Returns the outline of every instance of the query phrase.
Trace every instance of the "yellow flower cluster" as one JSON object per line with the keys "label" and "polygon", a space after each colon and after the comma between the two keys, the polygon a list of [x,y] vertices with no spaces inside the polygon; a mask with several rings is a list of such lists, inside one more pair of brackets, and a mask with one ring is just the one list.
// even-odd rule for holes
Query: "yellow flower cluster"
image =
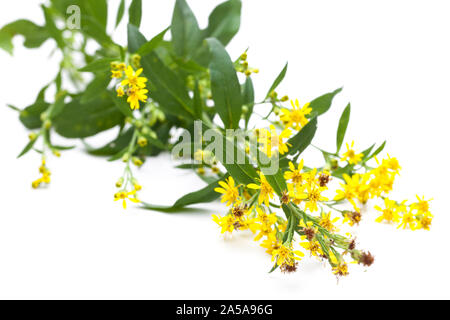
{"label": "yellow flower cluster", "polygon": [[379,206],[375,206],[375,209],[382,213],[376,220],[378,222],[395,223],[399,223],[398,228],[408,228],[412,230],[422,229],[429,230],[432,222],[433,216],[430,211],[429,207],[429,203],[431,200],[426,200],[422,197],[416,196],[417,202],[407,205],[406,200],[399,203],[388,198],[384,198],[384,209]]}
{"label": "yellow flower cluster", "polygon": [[305,204],[305,209],[314,212],[318,210],[318,202],[324,201],[328,201],[328,199],[322,195],[322,192],[328,189],[327,185],[330,180],[330,174],[326,171],[318,173],[316,168],[308,172],[302,172],[304,164],[303,160],[301,160],[297,167],[291,162],[289,164],[289,170],[284,173],[284,177],[287,183],[290,198],[296,205]]}
{"label": "yellow flower cluster", "polygon": [[362,174],[357,173],[350,177],[348,174],[343,174],[343,176],[345,183],[341,183],[342,189],[338,189],[334,200],[338,201],[346,199],[351,203],[356,211],[360,213],[360,209],[356,201],[357,199],[361,204],[365,204],[368,200],[388,194],[392,190],[396,175],[398,175],[401,168],[396,158],[390,158],[388,155],[388,159],[383,159],[381,164],[377,167]]}
{"label": "yellow flower cluster", "polygon": [[248,77],[249,76],[253,73],[255,74],[259,73],[259,69],[255,68],[249,68],[249,65],[247,59],[247,54],[245,51],[239,58],[238,62],[237,60],[236,71],[243,73]]}
{"label": "yellow flower cluster", "polygon": [[118,97],[122,97],[126,94],[128,96],[127,101],[129,103],[132,110],[139,109],[140,105],[139,102],[146,102],[148,97],[147,96],[148,91],[146,88],[146,82],[148,81],[146,77],[139,77],[143,71],[142,67],[135,72],[130,64],[127,66],[123,63],[114,63],[114,61],[111,65],[112,78],[120,79],[124,78],[120,83],[116,90]]}
{"label": "yellow flower cluster", "polygon": [[[126,200],[129,200],[134,203],[139,203],[140,201],[137,197],[137,191],[141,191],[142,187],[135,179],[132,179],[133,187],[132,191],[127,191],[125,187],[114,194],[114,201],[117,201],[122,200],[122,205],[125,210],[127,206]],[[121,188],[123,184],[124,179],[122,178],[116,182],[116,186],[117,188]]]}
{"label": "yellow flower cluster", "polygon": [[[213,220],[221,229],[221,233],[232,233],[236,231],[248,230],[255,235],[254,240],[260,243],[261,247],[265,248],[267,253],[271,255],[276,266],[283,272],[292,272],[297,270],[298,261],[305,255],[302,251],[294,249],[294,242],[283,238],[289,223],[268,209],[274,205],[270,202],[276,194],[264,175],[260,171],[258,182],[245,186],[236,184],[232,177],[228,177],[225,181],[221,181],[215,191],[222,194],[221,201],[226,203],[230,208],[228,214],[224,216],[213,215]],[[319,241],[328,237],[327,233],[323,234],[323,231],[333,233],[338,231],[337,225],[339,217],[333,218],[331,212],[322,212],[315,218],[317,222],[300,220],[299,225],[295,227],[299,230],[301,237],[298,246],[316,258],[329,260],[335,274],[341,276],[348,274],[343,256],[327,250],[325,254]],[[318,202],[327,200],[319,194],[328,187],[326,186],[330,178],[329,173],[325,172],[317,173],[316,169],[309,172],[303,172],[303,161],[296,167],[290,162],[290,170],[285,172],[285,178],[288,182],[290,190],[295,194],[292,198],[287,192],[280,198],[281,202],[288,204],[291,200],[299,199],[299,204],[304,203],[305,210],[316,211]],[[344,240],[344,247],[348,250],[351,240]],[[359,263],[359,257],[351,255]]]}
{"label": "yellow flower cluster", "polygon": [[42,176],[38,179],[32,182],[32,188],[37,189],[42,183],[49,184],[51,181],[51,177],[50,179],[51,174],[50,170],[46,167],[46,162],[45,158],[43,158],[41,164],[41,165],[39,168],[39,172],[41,175]]}

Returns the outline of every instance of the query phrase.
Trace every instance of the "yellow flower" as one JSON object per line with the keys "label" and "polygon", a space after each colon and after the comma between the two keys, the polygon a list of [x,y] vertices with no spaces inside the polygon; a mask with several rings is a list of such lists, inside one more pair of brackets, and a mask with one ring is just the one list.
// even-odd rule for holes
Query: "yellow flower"
{"label": "yellow flower", "polygon": [[433,216],[429,213],[427,213],[420,217],[417,225],[417,229],[421,229],[430,230],[430,228],[432,221]]}
{"label": "yellow flower", "polygon": [[304,256],[303,252],[299,251],[295,251],[290,247],[286,246],[283,244],[278,248],[273,250],[272,253],[272,261],[276,261],[276,262],[278,266],[286,264],[287,265],[293,266],[295,262],[295,260],[301,260],[301,258],[299,258]]}
{"label": "yellow flower", "polygon": [[318,241],[314,240],[315,241],[309,241],[301,242],[300,245],[305,249],[309,251],[310,251],[311,256],[314,256],[319,257],[323,256],[323,252]]}
{"label": "yellow flower", "polygon": [[111,70],[112,75],[110,76],[113,78],[121,78],[123,75],[121,71],[115,70]]}
{"label": "yellow flower", "polygon": [[235,186],[235,182],[233,178],[234,177],[229,176],[225,181],[227,182],[221,181],[219,181],[219,185],[223,188],[218,187],[214,189],[217,192],[223,194],[222,197],[221,202],[227,202],[226,206],[229,206],[235,202],[239,199],[240,199],[239,195],[238,186]]}
{"label": "yellow flower", "polygon": [[38,179],[32,182],[32,188],[37,189],[42,183],[49,184],[51,181],[51,174],[50,170],[46,167],[46,162],[45,158],[43,158],[41,164],[41,165],[39,168],[39,172],[41,175],[42,176]]}
{"label": "yellow flower", "polygon": [[398,222],[399,218],[397,211],[397,206],[395,202],[395,201],[394,201],[387,198],[384,199],[385,209],[383,209],[379,206],[375,206],[375,209],[381,212],[383,214],[375,220],[377,221],[375,222],[381,222],[385,221],[389,223]]}
{"label": "yellow flower", "polygon": [[276,148],[280,154],[284,154],[289,151],[288,146],[292,146],[290,144],[284,141],[284,139],[288,139],[292,133],[289,129],[284,129],[279,135],[276,131],[276,128],[271,124],[270,130],[264,129],[260,130],[260,134],[259,135],[258,140],[262,145],[262,150],[268,157],[272,157],[273,149]]}
{"label": "yellow flower", "polygon": [[[120,191],[114,194],[114,201],[122,200],[122,204],[124,209],[126,209],[127,205],[126,201],[127,199],[135,203],[139,203],[141,201],[136,198],[136,190],[133,190],[129,192],[125,191]],[[130,197],[130,196],[134,196],[135,197]]]}
{"label": "yellow flower", "polygon": [[298,165],[297,170],[292,162],[289,162],[289,167],[290,171],[286,171],[284,174],[284,179],[287,180],[291,180],[294,184],[298,185],[297,184],[301,185],[303,183],[305,174],[301,173],[301,172],[303,168],[304,164],[303,158]]}
{"label": "yellow flower", "polygon": [[230,233],[234,230],[234,226],[236,221],[234,217],[232,215],[228,215],[224,217],[220,217],[216,215],[213,215],[213,221],[217,223],[222,229],[221,228],[221,233],[229,232]]}
{"label": "yellow flower", "polygon": [[281,115],[280,120],[284,123],[286,127],[291,127],[296,130],[299,130],[308,123],[307,115],[311,113],[312,109],[309,107],[310,103],[306,103],[301,109],[297,98],[295,101],[291,100],[292,110],[286,109],[285,108],[281,110],[283,114]]}
{"label": "yellow flower", "polygon": [[275,213],[268,214],[261,209],[260,207],[256,207],[256,212],[257,210],[258,216],[256,217],[256,221],[263,223],[264,223],[271,226],[276,223],[278,219],[277,218]]}
{"label": "yellow flower", "polygon": [[127,102],[129,103],[132,110],[137,109],[139,109],[140,105],[139,106],[139,101],[146,102],[147,98],[148,98],[146,94],[148,91],[147,89],[133,88],[135,87],[128,89],[128,97]]}
{"label": "yellow flower", "polygon": [[321,193],[324,189],[325,188],[315,186],[307,185],[307,192],[300,195],[300,198],[306,201],[306,203],[305,208],[311,210],[309,211],[313,212],[318,210],[317,202],[324,201],[328,201],[328,198],[322,196]]}
{"label": "yellow flower", "polygon": [[357,154],[354,150],[353,148],[354,146],[354,141],[352,141],[351,148],[348,143],[346,144],[347,150],[343,155],[342,159],[340,160],[345,161],[347,160],[349,164],[355,164],[359,163],[362,159],[363,155],[362,153]]}
{"label": "yellow flower", "polygon": [[131,66],[127,66],[129,67],[125,70],[125,74],[127,78],[121,82],[121,85],[124,86],[128,85],[132,88],[143,88],[146,86],[145,82],[148,82],[147,78],[143,77],[139,77],[139,76],[143,71],[142,67],[135,72]]}
{"label": "yellow flower", "polygon": [[281,245],[281,242],[277,240],[269,239],[265,239],[267,240],[262,241],[260,245],[262,247],[267,249],[266,252],[271,255],[272,255],[273,251],[279,249]]}
{"label": "yellow flower", "polygon": [[116,90],[118,98],[119,97],[123,97],[125,94],[123,87],[118,87]]}
{"label": "yellow flower", "polygon": [[418,213],[421,214],[428,213],[429,211],[429,202],[433,200],[434,199],[425,200],[424,196],[423,195],[422,200],[417,194],[416,197],[418,201],[417,203],[412,204],[412,207],[417,210],[418,210]]}
{"label": "yellow flower", "polygon": [[397,227],[399,228],[403,227],[403,229],[406,229],[408,226],[411,230],[415,230],[416,226],[416,220],[414,216],[410,210],[409,212],[405,212],[402,217],[402,220],[399,226]]}
{"label": "yellow flower", "polygon": [[340,262],[337,266],[333,267],[333,273],[338,276],[345,276],[349,274],[348,269],[348,267],[346,263],[344,262]]}
{"label": "yellow flower", "polygon": [[259,189],[260,191],[258,199],[258,203],[260,204],[264,203],[267,206],[269,206],[269,200],[273,198],[274,194],[273,188],[271,186],[267,181],[263,173],[261,171],[260,174],[260,185],[259,185],[252,183],[247,185],[248,188],[253,189]]}
{"label": "yellow flower", "polygon": [[340,219],[338,217],[333,219],[331,219],[331,210],[328,214],[323,214],[322,212],[320,217],[319,224],[319,225],[331,232],[337,231],[337,229],[334,224]]}

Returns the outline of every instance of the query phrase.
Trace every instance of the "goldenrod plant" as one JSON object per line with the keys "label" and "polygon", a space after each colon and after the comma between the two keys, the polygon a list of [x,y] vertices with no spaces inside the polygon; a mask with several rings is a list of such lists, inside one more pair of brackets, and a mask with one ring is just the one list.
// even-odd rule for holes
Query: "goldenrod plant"
{"label": "goldenrod plant", "polygon": [[[13,54],[12,38],[22,34],[27,48],[36,48],[51,40],[63,56],[53,81],[42,88],[33,104],[24,108],[10,107],[18,112],[20,120],[29,131],[29,140],[19,157],[33,150],[42,155],[39,178],[32,182],[32,188],[50,184],[49,159],[72,147],[54,145],[52,138],[54,134],[71,139],[84,139],[115,127],[119,128],[117,137],[99,149],[85,144],[88,153],[95,156],[108,156],[110,161],[123,161],[124,172],[115,182],[117,190],[113,197],[126,208],[128,200],[146,209],[173,212],[186,206],[220,199],[227,207],[225,214],[212,216],[222,233],[250,232],[273,259],[272,271],[292,272],[297,270],[300,259],[309,256],[328,262],[333,273],[339,276],[347,276],[349,261],[368,267],[375,261],[371,252],[358,249],[356,238],[346,231],[356,226],[365,218],[413,230],[430,228],[432,221],[428,199],[418,196],[413,202],[392,200],[388,196],[401,169],[397,159],[388,155],[381,159],[386,142],[358,150],[351,139],[344,144],[351,108],[349,103],[337,121],[336,150],[326,151],[312,145],[320,117],[331,109],[333,98],[342,91],[337,89],[305,103],[281,94],[276,90],[285,77],[288,68],[286,64],[261,100],[256,100],[252,80],[260,71],[250,66],[248,50],[233,59],[225,48],[240,28],[241,0],[229,0],[216,7],[210,15],[207,28],[201,30],[186,0],[176,0],[171,24],[149,40],[140,28],[142,16],[142,0],[120,1],[115,18],[115,28],[124,28],[123,15],[128,9],[127,44],[114,43],[107,27],[109,3],[105,0],[52,0],[41,6],[45,19],[45,25],[38,25],[28,20],[17,20],[0,29],[0,47]],[[170,206],[154,205],[140,200],[138,194],[142,187],[135,175],[135,168],[164,150],[185,161],[176,168],[192,170],[207,184],[203,189],[187,194]],[[306,164],[303,158],[307,148],[319,150],[323,155],[323,163],[316,165]],[[264,116],[255,111],[262,105],[270,106],[270,112]],[[57,93],[49,100],[46,93],[51,86]],[[380,216],[371,216],[367,209],[371,205]],[[96,42],[97,50],[91,53],[86,47]],[[258,121],[266,125],[254,127]]]}

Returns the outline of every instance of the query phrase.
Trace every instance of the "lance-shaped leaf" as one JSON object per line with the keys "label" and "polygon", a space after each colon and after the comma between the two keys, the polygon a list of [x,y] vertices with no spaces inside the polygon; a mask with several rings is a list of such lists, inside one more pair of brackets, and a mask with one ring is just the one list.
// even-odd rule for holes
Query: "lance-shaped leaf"
{"label": "lance-shaped leaf", "polygon": [[241,89],[234,66],[228,54],[222,44],[216,39],[210,38],[207,39],[211,52],[211,61],[209,66],[211,81],[211,90],[216,110],[223,122],[226,128],[230,128],[233,129],[238,128],[242,110],[242,102]]}
{"label": "lance-shaped leaf", "polygon": [[140,24],[141,24],[142,12],[142,0],[132,0],[132,1],[129,8],[129,23],[134,25],[139,28]]}
{"label": "lance-shaped leaf", "polygon": [[68,138],[82,138],[91,136],[111,128],[123,122],[124,116],[106,94],[103,94],[82,104],[79,97],[66,104],[58,116],[53,121],[55,131],[62,136]]}
{"label": "lance-shaped leaf", "polygon": [[277,195],[281,196],[282,192],[287,190],[287,186],[279,163],[279,159],[273,156],[270,160],[261,150],[258,154],[258,158],[259,166],[267,181],[271,186],[274,190]]}
{"label": "lance-shaped leaf", "polygon": [[106,72],[110,70],[111,66],[111,62],[118,60],[118,58],[102,58],[97,60],[96,60],[79,69],[79,71],[84,72]]}
{"label": "lance-shaped leaf", "polygon": [[17,157],[18,158],[22,157],[24,155],[30,151],[32,149],[34,145],[37,140],[38,139],[34,139],[30,141],[27,144],[21,152]]}
{"label": "lance-shaped leaf", "polygon": [[119,5],[116,17],[116,21],[115,25],[116,29],[117,27],[120,23],[124,15],[125,9],[125,0],[121,0],[120,4]]}
{"label": "lance-shaped leaf", "polygon": [[[220,161],[230,175],[239,183],[246,184],[253,183],[258,176],[258,174],[244,150],[240,147],[235,138],[235,136],[229,137],[223,135],[220,131],[216,130],[215,134],[222,142],[222,150],[212,150],[218,161]],[[203,122],[203,132],[212,128]],[[221,151],[221,154],[216,154]]]}
{"label": "lance-shaped leaf", "polygon": [[198,23],[192,11],[185,0],[176,0],[175,8],[174,8],[171,26],[172,40],[174,51],[178,56],[189,57],[197,50],[201,42],[201,32],[199,28]]}
{"label": "lance-shaped leaf", "polygon": [[342,91],[342,88],[340,88],[334,91],[323,95],[313,100],[310,104],[310,108],[312,108],[312,115],[318,116],[328,111],[331,106],[333,98],[340,92]]}
{"label": "lance-shaped leaf", "polygon": [[107,1],[105,0],[96,0],[94,1],[84,0],[85,8],[90,16],[94,18],[97,23],[104,29],[102,30],[106,30],[107,23],[108,9]]}
{"label": "lance-shaped leaf", "polygon": [[288,155],[292,155],[297,153],[300,154],[310,145],[313,139],[317,129],[317,116],[308,122],[297,134],[288,140],[288,143],[292,145],[289,148]]}
{"label": "lance-shaped leaf", "polygon": [[218,39],[225,47],[237,33],[240,27],[241,9],[242,4],[240,0],[229,0],[217,6],[211,13],[209,17],[209,21],[207,29],[205,31],[205,36]]}
{"label": "lance-shaped leaf", "polygon": [[134,53],[138,51],[147,41],[144,35],[143,36],[135,25],[129,24],[127,29],[128,43],[128,48],[129,52]]}
{"label": "lance-shaped leaf", "polygon": [[288,64],[287,62],[286,64],[280,73],[274,81],[269,90],[267,93],[266,98],[269,97],[272,92],[273,91],[274,91],[283,80],[284,79],[287,72]]}
{"label": "lance-shaped leaf", "polygon": [[169,68],[167,67],[155,52],[152,52],[141,59],[141,64],[144,70],[145,75],[149,78],[150,82],[149,95],[160,104],[162,109],[174,115],[193,118],[194,111],[193,113],[192,101],[187,91],[183,80]]}
{"label": "lance-shaped leaf", "polygon": [[[170,212],[170,211],[182,208],[189,205],[201,203],[206,203],[211,202],[219,198],[220,194],[213,190],[219,186],[218,182],[223,180],[222,178],[211,183],[205,187],[197,191],[189,193],[180,198],[171,206],[151,205],[153,204],[143,203],[143,208],[153,210]],[[228,177],[227,174],[224,178]]]}
{"label": "lance-shaped leaf", "polygon": [[243,105],[246,106],[247,110],[245,114],[245,127],[247,127],[251,116],[253,112],[254,102],[255,99],[254,94],[254,90],[253,83],[251,79],[251,77],[246,77],[246,80],[242,87],[242,89]]}
{"label": "lance-shaped leaf", "polygon": [[155,49],[162,43],[164,36],[165,35],[169,28],[166,28],[161,32],[154,37],[149,41],[142,45],[137,52],[138,55],[144,56],[146,55]]}
{"label": "lance-shaped leaf", "polygon": [[340,118],[339,123],[337,134],[337,139],[336,144],[337,142],[337,149],[336,153],[339,153],[340,150],[343,142],[348,125],[350,116],[351,109],[350,102],[344,110]]}

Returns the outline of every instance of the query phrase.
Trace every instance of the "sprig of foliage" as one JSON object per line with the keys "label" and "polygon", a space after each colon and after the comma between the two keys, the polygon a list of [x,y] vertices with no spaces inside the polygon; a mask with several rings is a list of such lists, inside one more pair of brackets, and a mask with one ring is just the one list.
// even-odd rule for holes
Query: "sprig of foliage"
{"label": "sprig of foliage", "polygon": [[[233,61],[225,47],[239,31],[241,14],[241,0],[227,0],[210,13],[208,26],[202,31],[194,14],[185,0],[176,0],[171,24],[149,40],[140,28],[143,18],[141,0],[120,1],[115,17],[115,28],[119,27],[128,11],[127,44],[116,44],[107,28],[109,3],[105,0],[52,0],[49,5],[41,5],[46,24],[41,26],[24,19],[13,22],[0,29],[0,47],[13,54],[12,40],[17,34],[25,37],[24,46],[35,49],[51,39],[62,54],[60,68],[53,81],[42,88],[33,104],[22,109],[9,106],[19,112],[19,119],[30,132],[28,142],[19,157],[32,150],[41,154],[40,178],[32,182],[33,189],[50,182],[50,171],[46,166],[50,152],[59,157],[61,151],[73,147],[53,145],[51,137],[55,134],[72,139],[84,139],[115,127],[120,128],[117,138],[98,149],[86,145],[87,152],[96,156],[108,156],[110,161],[124,161],[124,173],[116,182],[115,200],[120,200],[125,208],[128,199],[148,209],[172,212],[189,205],[222,199],[229,207],[227,215],[212,217],[225,233],[249,230],[273,258],[273,271],[279,267],[284,272],[295,271],[304,251],[317,258],[328,261],[337,276],[348,275],[348,259],[369,267],[375,260],[370,253],[357,249],[354,236],[340,234],[337,224],[355,226],[361,221],[363,205],[372,199],[381,199],[386,207],[374,206],[382,213],[377,222],[397,223],[401,227],[413,229],[429,229],[432,219],[428,200],[417,197],[417,202],[411,203],[394,201],[387,198],[400,169],[397,159],[389,156],[380,162],[377,157],[384,149],[386,141],[376,148],[375,144],[360,153],[355,151],[353,142],[341,153],[351,113],[350,103],[344,110],[338,123],[335,153],[319,149],[324,159],[322,166],[312,168],[304,165],[303,154],[311,144],[317,132],[320,117],[330,110],[334,97],[342,91],[340,87],[301,106],[297,99],[289,101],[288,95],[279,96],[277,90],[287,74],[287,63],[273,82],[263,100],[256,103],[252,77],[260,71],[249,66],[247,50]],[[183,145],[183,155],[188,161],[177,168],[194,170],[208,186],[179,198],[171,207],[140,202],[138,194],[142,187],[133,173],[133,167],[142,165],[147,159],[164,151],[173,151]],[[198,140],[195,134],[197,125],[213,134],[220,148],[210,148],[205,138]],[[242,141],[228,135],[229,129],[239,129],[247,136]],[[260,117],[267,122],[267,128],[253,128],[254,117]],[[262,117],[257,112],[260,105],[270,105],[270,113]],[[45,99],[47,90],[53,86],[57,92],[52,99]],[[183,129],[189,137],[170,135],[175,129]],[[88,53],[86,49],[91,42],[98,44],[95,53]],[[80,23],[80,28],[68,28],[68,20]],[[335,193],[332,189],[332,180],[339,182]],[[37,149],[38,140],[43,147]],[[68,11],[75,13],[68,18]]]}

